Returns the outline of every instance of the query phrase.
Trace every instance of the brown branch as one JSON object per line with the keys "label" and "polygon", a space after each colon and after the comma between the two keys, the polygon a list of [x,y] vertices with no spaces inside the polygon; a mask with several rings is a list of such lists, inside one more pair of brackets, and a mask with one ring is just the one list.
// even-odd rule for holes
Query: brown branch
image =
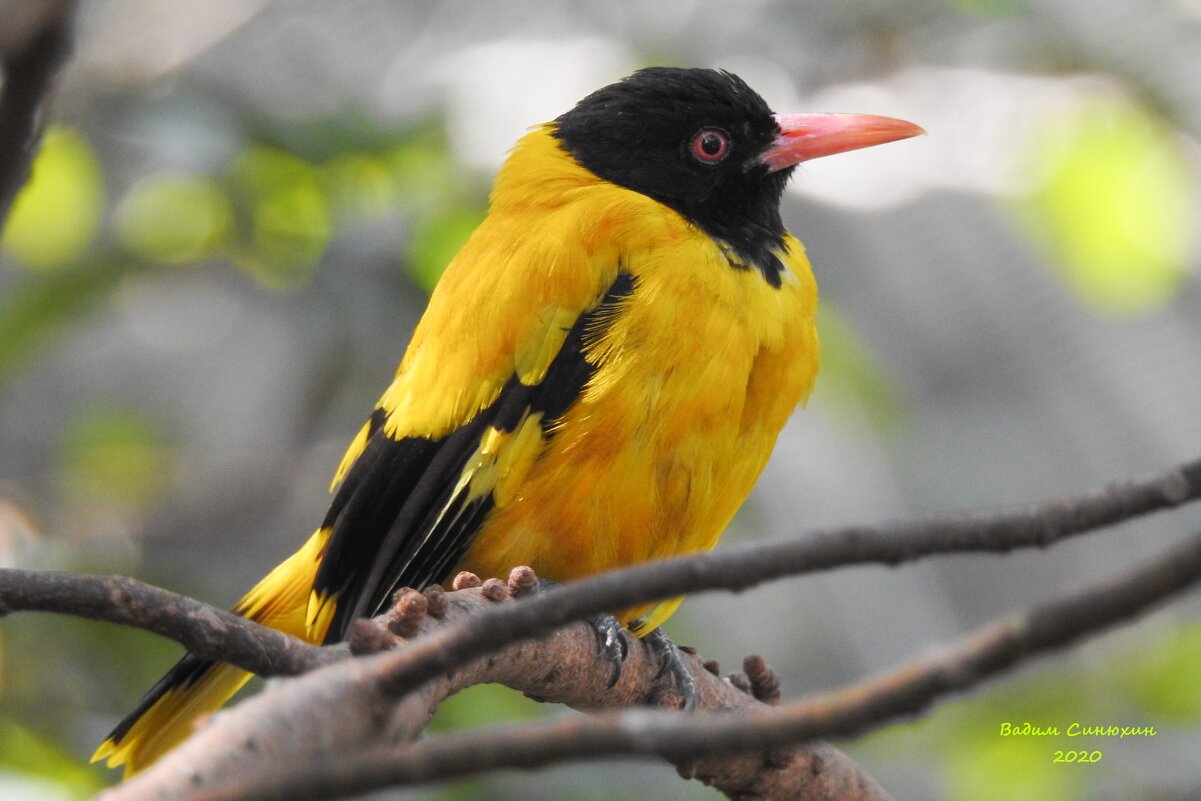
{"label": "brown branch", "polygon": [[69,55],[71,48],[71,21],[75,5],[74,0],[12,0],[0,4],[0,58],[4,65],[4,79],[0,95],[0,231],[16,195],[27,179],[42,129],[44,105],[53,88],[58,71]]}
{"label": "brown branch", "polygon": [[57,612],[132,626],[150,631],[176,641],[198,656],[226,661],[261,675],[295,675],[330,660],[332,655],[293,637],[192,599],[126,577],[0,568],[0,616],[21,611]]}
{"label": "brown branch", "polygon": [[[478,683],[499,682],[540,700],[563,703],[582,710],[650,703],[678,705],[669,678],[660,675],[658,663],[640,641],[634,643],[616,685],[607,687],[611,666],[597,657],[595,634],[588,625],[581,623],[561,629],[543,640],[518,643],[425,685],[417,692],[395,703],[365,667],[370,660],[353,660],[270,685],[265,692],[217,716],[189,740],[144,773],[102,795],[105,801],[196,799],[234,775],[258,775],[265,769],[287,773],[302,761],[333,754],[372,749],[381,743],[404,744],[419,737],[438,703],[459,690]],[[887,801],[888,796],[845,755],[824,743],[798,748],[777,749],[768,755],[721,756],[700,760],[679,760],[680,771],[717,787],[732,797],[751,795],[765,799],[826,799],[841,801]],[[482,587],[444,594],[438,589],[402,594],[390,616],[356,624],[349,642],[354,653],[396,644],[388,629],[419,637],[497,606],[520,582],[511,579],[508,585],[492,579]],[[698,687],[698,708],[709,711],[768,708],[754,696],[703,667],[696,656],[685,656]],[[770,691],[770,680],[759,659],[747,661],[760,689]],[[301,799],[324,797],[302,789],[282,797]]]}
{"label": "brown branch", "polygon": [[779,747],[824,736],[856,734],[889,719],[921,711],[947,692],[962,690],[1021,661],[1094,634],[1140,614],[1169,597],[1201,581],[1201,537],[1201,532],[1161,556],[1110,580],[1033,607],[1015,617],[987,626],[946,649],[942,656],[917,661],[881,678],[775,709],[759,707],[728,715],[683,715],[652,710],[636,710],[547,723],[494,727],[397,748],[377,746],[365,752],[316,753],[303,761],[263,767],[253,774],[229,774],[224,782],[181,797],[196,801],[270,801],[338,798],[393,786],[442,780],[500,768],[534,768],[566,760],[598,760],[623,755],[656,755],[676,761]]}

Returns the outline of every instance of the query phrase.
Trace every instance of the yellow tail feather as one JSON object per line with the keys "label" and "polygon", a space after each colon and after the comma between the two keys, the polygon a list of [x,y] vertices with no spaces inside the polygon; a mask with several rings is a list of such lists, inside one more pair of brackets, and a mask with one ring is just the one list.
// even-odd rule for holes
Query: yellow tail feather
{"label": "yellow tail feather", "polygon": [[227,701],[251,678],[252,674],[227,664],[219,663],[214,665],[193,685],[169,690],[141,715],[120,740],[106,739],[92,755],[91,761],[105,760],[108,767],[124,766],[124,778],[128,777],[152,763],[191,734],[197,719],[218,709]]}
{"label": "yellow tail feather", "polygon": [[[225,663],[208,663],[186,656],[148,695],[144,701],[95,751],[91,761],[105,760],[108,767],[124,766],[125,778],[146,767],[191,734],[197,718],[216,711],[251,678],[251,674]],[[324,639],[336,607],[335,599],[329,599],[310,620],[308,612],[309,598],[315,574],[329,536],[328,529],[320,529],[298,551],[275,568],[232,608],[236,614],[316,644]]]}

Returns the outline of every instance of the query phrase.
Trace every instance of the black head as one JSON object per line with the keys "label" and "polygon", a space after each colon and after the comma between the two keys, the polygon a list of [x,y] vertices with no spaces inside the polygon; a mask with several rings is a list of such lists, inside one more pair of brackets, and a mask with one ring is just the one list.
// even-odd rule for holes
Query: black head
{"label": "black head", "polygon": [[782,266],[775,252],[782,248],[785,231],[779,212],[779,200],[792,168],[771,171],[760,159],[780,133],[772,112],[762,98],[738,77],[727,72],[704,69],[648,68],[591,94],[555,121],[553,130],[563,147],[582,165],[601,178],[648,196],[675,210],[727,247],[742,265],[758,267],[771,284],[779,285]]}

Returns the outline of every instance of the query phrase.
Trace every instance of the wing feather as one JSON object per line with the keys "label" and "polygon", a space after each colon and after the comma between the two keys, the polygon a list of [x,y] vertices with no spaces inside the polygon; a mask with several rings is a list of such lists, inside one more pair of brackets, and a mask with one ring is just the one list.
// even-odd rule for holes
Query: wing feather
{"label": "wing feather", "polygon": [[332,533],[313,585],[308,614],[311,619],[331,602],[336,604],[326,641],[341,640],[353,619],[378,612],[398,586],[421,587],[446,580],[493,509],[510,501],[520,490],[521,481],[555,432],[554,424],[581,394],[597,367],[588,358],[589,346],[612,321],[621,304],[635,289],[631,274],[622,272],[591,308],[579,313],[552,308],[544,312],[537,334],[513,360],[513,370],[491,403],[458,428],[441,437],[392,437],[382,404],[365,425],[339,472],[343,475],[323,526]]}

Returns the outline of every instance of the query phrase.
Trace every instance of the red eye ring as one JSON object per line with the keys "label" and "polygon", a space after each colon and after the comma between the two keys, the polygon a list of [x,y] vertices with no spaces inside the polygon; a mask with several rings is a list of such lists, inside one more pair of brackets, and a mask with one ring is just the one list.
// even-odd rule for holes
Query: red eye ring
{"label": "red eye ring", "polygon": [[730,149],[730,139],[726,132],[718,128],[706,127],[697,132],[692,139],[689,148],[692,156],[702,163],[707,164],[716,164],[725,159]]}

